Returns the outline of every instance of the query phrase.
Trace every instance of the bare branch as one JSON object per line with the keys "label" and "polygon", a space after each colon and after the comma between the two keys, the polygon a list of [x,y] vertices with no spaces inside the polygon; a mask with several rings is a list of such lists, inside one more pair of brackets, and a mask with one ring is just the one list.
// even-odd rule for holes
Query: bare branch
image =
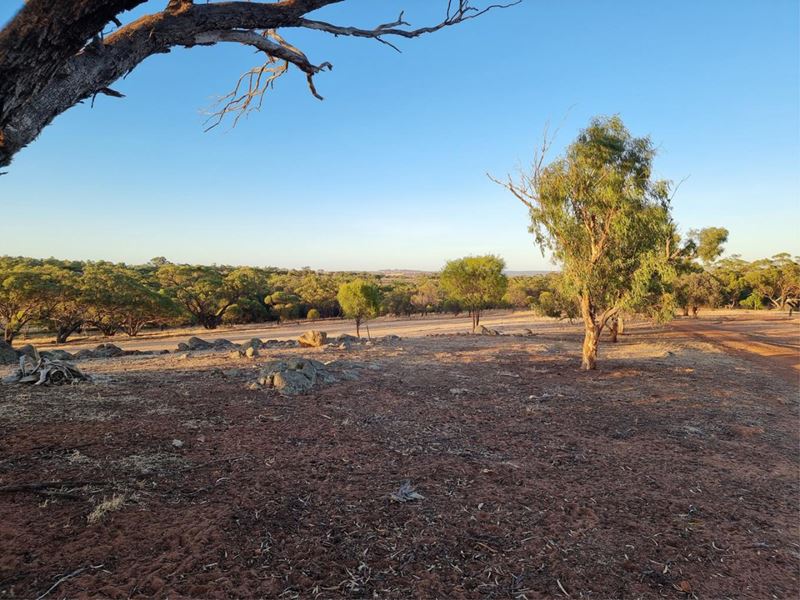
{"label": "bare branch", "polygon": [[[8,165],[16,153],[32,141],[58,115],[84,100],[101,94],[121,97],[110,87],[116,80],[123,78],[151,55],[169,52],[172,48],[230,42],[253,46],[266,56],[266,62],[241,76],[234,90],[223,99],[223,108],[215,115],[220,118],[228,114],[257,110],[263,101],[263,95],[291,65],[305,73],[311,93],[321,100],[312,78],[321,71],[333,68],[329,62],[314,64],[302,52],[276,33],[279,28],[307,28],[338,35],[371,38],[397,49],[386,37],[412,38],[475,18],[493,9],[510,7],[523,1],[515,0],[478,9],[467,0],[448,0],[445,20],[433,26],[411,29],[402,12],[397,19],[370,29],[341,26],[305,18],[310,12],[345,0],[284,0],[268,2],[230,1],[196,4],[190,0],[168,0],[163,11],[143,16],[123,26],[115,15],[141,4],[146,0],[61,0],[28,0],[22,10],[0,33],[0,167]],[[113,21],[119,28],[103,37],[103,28]]]}

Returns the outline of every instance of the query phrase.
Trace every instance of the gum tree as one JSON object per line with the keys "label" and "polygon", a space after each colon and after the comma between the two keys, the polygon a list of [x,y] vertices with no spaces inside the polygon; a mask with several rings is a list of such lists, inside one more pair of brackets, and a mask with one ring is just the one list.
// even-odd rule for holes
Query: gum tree
{"label": "gum tree", "polygon": [[377,316],[381,302],[381,294],[378,286],[358,277],[357,279],[341,284],[337,295],[337,299],[346,318],[355,319],[357,336],[360,336],[360,325],[370,318]]}
{"label": "gum tree", "polygon": [[349,0],[213,1],[161,0],[163,9],[124,23],[124,12],[145,4],[148,0],[28,0],[19,12],[0,32],[0,167],[9,165],[17,152],[33,141],[54,118],[82,101],[101,95],[119,98],[124,96],[111,87],[149,57],[170,52],[173,48],[233,44],[248,46],[261,55],[261,63],[241,76],[231,92],[222,101],[214,123],[231,113],[237,116],[260,107],[265,93],[291,66],[306,75],[310,93],[322,100],[315,87],[314,76],[333,67],[329,62],[314,62],[284,37],[286,31],[315,30],[337,37],[344,36],[372,39],[393,47],[392,39],[413,38],[470,20],[491,9],[516,4],[521,0],[484,7],[473,7],[468,0],[442,2],[446,10],[442,22],[422,28],[411,28],[402,14],[395,20],[369,29],[337,24],[308,17],[313,11]]}
{"label": "gum tree", "polygon": [[492,255],[484,255],[464,258],[448,261],[441,273],[440,280],[442,287],[447,295],[469,311],[472,317],[472,330],[474,333],[480,322],[481,311],[486,308],[497,305],[502,299],[507,289],[508,283],[507,278],[503,273],[506,264],[502,258]]}
{"label": "gum tree", "polygon": [[542,251],[549,250],[562,269],[564,290],[578,300],[584,325],[584,337],[581,368],[585,370],[595,369],[600,336],[605,326],[623,310],[655,312],[665,317],[671,312],[670,297],[663,281],[672,277],[664,247],[674,228],[670,218],[669,183],[652,177],[652,165],[656,152],[649,137],[634,138],[618,116],[594,118],[562,155],[548,164],[544,162],[548,144],[546,140],[529,173],[521,173],[517,181],[510,177],[502,184],[529,208],[531,223],[530,229]]}

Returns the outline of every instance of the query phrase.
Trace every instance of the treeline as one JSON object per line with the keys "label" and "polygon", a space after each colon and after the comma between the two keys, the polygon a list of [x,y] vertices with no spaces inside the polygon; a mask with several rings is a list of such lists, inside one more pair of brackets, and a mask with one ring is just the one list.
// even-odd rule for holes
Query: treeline
{"label": "treeline", "polygon": [[388,276],[372,273],[328,272],[266,268],[174,264],[159,257],[143,265],[134,265],[0,256],[0,328],[8,344],[25,329],[52,332],[60,344],[79,331],[96,330],[109,337],[119,333],[135,336],[145,328],[192,325],[213,329],[221,325],[338,317],[346,316],[340,301],[340,290],[347,282],[364,281],[377,290],[364,317],[437,313],[478,313],[483,309],[508,307],[531,308],[543,297],[543,315],[555,312],[553,299],[555,275],[511,278],[507,285],[495,286],[481,297],[463,296],[442,284],[441,275]]}
{"label": "treeline", "polygon": [[796,309],[800,298],[800,258],[782,253],[772,257],[749,262],[733,256],[715,262],[707,261],[701,266],[691,262],[677,278],[675,286],[676,300],[685,317],[691,313],[696,316],[700,307],[723,307],[732,308],[789,310],[790,314]]}

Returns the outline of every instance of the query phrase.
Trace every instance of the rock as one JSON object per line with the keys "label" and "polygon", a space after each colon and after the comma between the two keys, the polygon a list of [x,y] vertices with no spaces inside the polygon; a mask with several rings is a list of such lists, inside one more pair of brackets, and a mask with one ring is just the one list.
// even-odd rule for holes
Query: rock
{"label": "rock", "polygon": [[[212,344],[208,342],[197,337],[190,337],[186,343],[186,349],[191,350],[204,350],[212,348]],[[181,349],[180,346],[179,344],[179,349]]]}
{"label": "rock", "polygon": [[317,361],[302,358],[286,361],[275,361],[269,364],[261,371],[258,384],[275,389],[285,395],[296,395],[306,393],[317,383],[331,383],[336,381],[335,376],[327,371],[324,365]]}
{"label": "rock", "polygon": [[246,351],[247,348],[253,348],[258,351],[264,345],[260,339],[256,338],[253,338],[248,341],[240,346],[240,349]]}
{"label": "rock", "polygon": [[310,330],[302,334],[298,340],[299,344],[304,347],[321,347],[327,342],[327,334],[328,333],[316,330]]}
{"label": "rock", "polygon": [[105,343],[97,346],[92,352],[92,356],[95,358],[109,358],[114,357],[121,356],[126,353],[122,349],[115,345],[110,343]]}
{"label": "rock", "polygon": [[341,334],[335,339],[341,343],[356,343],[360,341],[360,338],[347,334]]}
{"label": "rock", "polygon": [[64,350],[56,349],[57,350],[45,351],[40,353],[42,357],[49,358],[57,360],[64,360],[69,361],[74,360],[74,355]]}
{"label": "rock", "polygon": [[225,339],[216,339],[211,342],[211,346],[215,349],[225,349],[238,348],[237,344],[234,343],[229,340]]}
{"label": "rock", "polygon": [[241,358],[243,355],[241,351],[239,350],[235,350],[230,352],[229,353],[228,357],[235,360]]}
{"label": "rock", "polygon": [[90,359],[95,357],[93,351],[89,349],[82,349],[74,354],[74,359],[79,360]]}
{"label": "rock", "polygon": [[22,356],[28,356],[35,360],[38,358],[37,354],[38,354],[34,346],[30,344],[27,344],[17,349],[17,355],[21,357]]}
{"label": "rock", "polygon": [[381,343],[385,343],[392,344],[397,343],[401,341],[401,337],[396,335],[387,335],[383,337],[378,339]]}
{"label": "rock", "polygon": [[257,349],[251,346],[249,346],[244,350],[244,355],[248,358],[252,359],[258,357],[259,353]]}
{"label": "rock", "polygon": [[480,329],[480,335],[499,336],[500,332],[496,330],[483,326],[481,326]]}
{"label": "rock", "polygon": [[449,391],[450,394],[455,395],[461,395],[469,392],[470,391],[466,388],[451,388]]}
{"label": "rock", "polygon": [[178,344],[177,349],[178,352],[182,352],[189,351],[190,349],[188,345],[188,344],[182,342]]}
{"label": "rock", "polygon": [[2,340],[0,340],[0,364],[16,364],[18,361],[18,357],[16,352],[9,344]]}
{"label": "rock", "polygon": [[292,395],[302,394],[308,392],[314,385],[315,381],[311,379],[305,374],[299,371],[285,370],[287,371],[280,371],[273,376],[272,382],[272,386],[276,389],[285,394]]}
{"label": "rock", "polygon": [[181,448],[184,446],[184,442],[179,439],[173,439],[171,443],[171,445],[175,448]]}

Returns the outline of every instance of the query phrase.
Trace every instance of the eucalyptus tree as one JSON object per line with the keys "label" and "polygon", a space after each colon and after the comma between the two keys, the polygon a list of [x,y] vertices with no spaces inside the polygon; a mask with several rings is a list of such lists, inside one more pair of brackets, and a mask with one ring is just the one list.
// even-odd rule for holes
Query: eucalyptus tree
{"label": "eucalyptus tree", "polygon": [[600,335],[606,325],[623,311],[645,311],[667,319],[673,309],[667,283],[674,275],[665,249],[675,230],[670,215],[669,181],[653,179],[652,170],[656,150],[648,137],[633,137],[618,116],[594,118],[562,155],[546,165],[547,140],[535,160],[531,173],[521,173],[516,181],[511,176],[501,184],[528,207],[531,221],[530,229],[542,251],[548,250],[561,267],[565,292],[578,300],[584,325],[582,369],[595,369]]}
{"label": "eucalyptus tree", "polygon": [[503,273],[505,262],[502,258],[492,255],[474,256],[448,261],[441,272],[440,283],[446,294],[470,312],[472,319],[472,331],[474,332],[480,323],[481,312],[485,309],[500,303],[508,287],[507,277]]}
{"label": "eucalyptus tree", "polygon": [[360,327],[363,322],[378,315],[382,299],[380,289],[377,285],[361,278],[356,278],[341,285],[337,294],[337,298],[345,317],[355,320],[357,337],[360,336]]}

